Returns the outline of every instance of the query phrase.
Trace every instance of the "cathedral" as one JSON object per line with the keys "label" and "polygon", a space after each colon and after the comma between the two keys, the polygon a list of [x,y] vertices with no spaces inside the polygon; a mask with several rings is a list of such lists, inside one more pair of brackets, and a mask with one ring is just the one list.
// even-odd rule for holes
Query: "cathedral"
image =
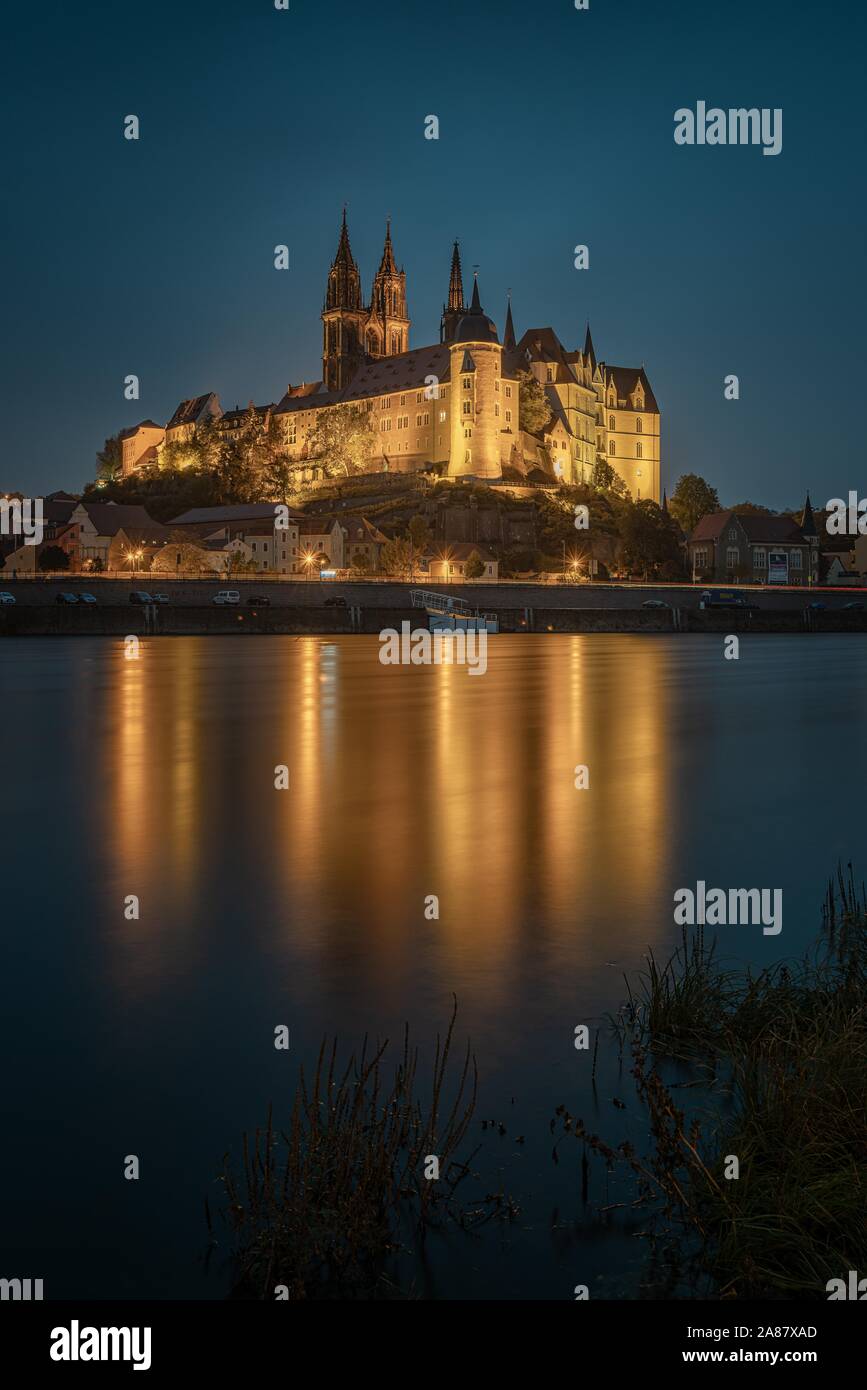
{"label": "cathedral", "polygon": [[[597,462],[605,462],[621,477],[633,498],[660,500],[660,412],[644,368],[619,367],[597,358],[588,324],[582,348],[567,349],[551,327],[529,328],[518,339],[509,302],[502,336],[483,309],[476,279],[466,303],[459,246],[454,243],[437,344],[411,348],[405,271],[396,261],[390,222],[367,304],[344,213],[336,253],[328,274],[322,315],[323,339],[321,379],[289,388],[273,412],[283,431],[288,452],[301,465],[311,457],[310,443],[319,412],[348,405],[368,415],[371,468],[406,472],[435,466],[447,478],[471,477],[493,482],[590,482]],[[528,431],[521,421],[521,380],[529,374],[537,379],[550,411],[549,419]]]}
{"label": "cathedral", "polygon": [[[275,421],[301,480],[320,476],[328,461],[318,457],[318,426],[329,411],[351,411],[373,471],[434,471],[447,479],[474,478],[508,486],[589,483],[598,464],[606,464],[619,476],[634,499],[660,500],[660,412],[644,367],[622,367],[597,358],[588,323],[582,347],[567,348],[551,327],[528,328],[517,337],[511,303],[506,306],[503,335],[482,307],[480,287],[475,277],[467,304],[459,246],[454,244],[437,342],[412,348],[405,271],[397,264],[389,221],[380,262],[366,304],[344,210],[337,249],[327,277],[322,315],[322,365],[319,379],[289,387],[277,405],[253,407],[265,422]],[[245,411],[223,412],[214,392],[182,402],[165,428],[150,419],[123,434],[123,474],[157,461],[165,445],[182,443],[203,419],[213,416],[227,437],[242,427]]]}

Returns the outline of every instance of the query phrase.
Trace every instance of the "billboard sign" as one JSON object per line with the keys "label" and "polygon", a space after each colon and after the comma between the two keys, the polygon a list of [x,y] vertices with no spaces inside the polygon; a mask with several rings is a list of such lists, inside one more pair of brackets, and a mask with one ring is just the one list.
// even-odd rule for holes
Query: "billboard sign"
{"label": "billboard sign", "polygon": [[768,583],[789,584],[789,563],[788,552],[770,550],[768,554]]}

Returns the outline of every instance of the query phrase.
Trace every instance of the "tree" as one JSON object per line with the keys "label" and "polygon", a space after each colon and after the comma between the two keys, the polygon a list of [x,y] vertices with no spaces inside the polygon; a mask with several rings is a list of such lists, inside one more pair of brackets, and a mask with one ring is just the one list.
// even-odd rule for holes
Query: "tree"
{"label": "tree", "polygon": [[413,560],[411,547],[408,541],[396,537],[383,545],[381,555],[381,567],[384,573],[400,577],[405,577],[411,574]]}
{"label": "tree", "polygon": [[644,578],[657,577],[673,578],[682,575],[682,560],[678,539],[671,521],[657,504],[649,499],[642,499],[623,508],[619,526],[623,549],[623,561],[632,574],[640,573]]}
{"label": "tree", "polygon": [[703,516],[721,510],[718,494],[703,478],[694,474],[685,474],[678,480],[674,493],[669,501],[669,511],[684,532],[689,535]]}
{"label": "tree", "polygon": [[96,474],[97,478],[104,482],[112,482],[118,480],[122,475],[122,442],[119,434],[106,439],[102,450],[98,451],[96,455],[97,463]]}
{"label": "tree", "polygon": [[374,440],[372,413],[357,406],[339,405],[318,413],[315,426],[310,437],[310,456],[321,460],[328,474],[342,474],[346,476],[370,470],[369,466]]}
{"label": "tree", "polygon": [[734,505],[728,509],[738,513],[748,515],[774,515],[770,509],[759,504],[755,504],[750,502],[744,502],[739,504]]}
{"label": "tree", "polygon": [[593,468],[592,485],[597,491],[610,493],[619,498],[625,498],[630,494],[625,482],[610,464],[605,459],[597,458]]}
{"label": "tree", "polygon": [[50,545],[43,548],[38,561],[40,571],[65,571],[69,569],[70,561],[68,553],[60,547],[55,545]]}
{"label": "tree", "polygon": [[469,580],[481,578],[485,571],[485,563],[477,550],[473,550],[467,560],[464,571],[465,578]]}
{"label": "tree", "polygon": [[540,433],[551,418],[552,410],[545,391],[531,371],[519,371],[519,418],[520,428],[534,434]]}
{"label": "tree", "polygon": [[407,528],[407,533],[415,551],[422,552],[430,542],[431,536],[430,528],[426,518],[417,513],[410,521]]}

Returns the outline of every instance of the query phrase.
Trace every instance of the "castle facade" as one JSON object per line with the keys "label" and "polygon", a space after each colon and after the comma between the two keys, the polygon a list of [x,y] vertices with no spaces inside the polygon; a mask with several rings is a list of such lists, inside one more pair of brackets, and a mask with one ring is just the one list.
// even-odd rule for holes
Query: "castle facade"
{"label": "castle facade", "polygon": [[[367,304],[344,213],[336,253],[328,273],[322,312],[322,368],[318,380],[289,387],[278,404],[255,409],[280,427],[287,452],[303,477],[315,477],[328,460],[316,460],[321,421],[332,411],[350,410],[362,420],[372,471],[416,471],[434,466],[445,476],[500,482],[590,483],[597,463],[606,462],[626,485],[632,497],[660,501],[660,412],[644,367],[621,367],[597,358],[588,324],[582,348],[567,349],[551,327],[530,328],[517,338],[509,303],[501,339],[494,321],[483,311],[477,279],[466,304],[459,247],[454,245],[438,343],[411,348],[405,271],[396,264],[390,224]],[[164,430],[150,420],[124,433],[124,474],[155,460],[166,443],[183,437],[202,417],[218,415],[227,431],[240,426],[243,411],[224,414],[214,393],[182,402]],[[522,378],[529,373],[539,385],[532,431],[521,420]],[[540,423],[539,395],[550,415]]]}

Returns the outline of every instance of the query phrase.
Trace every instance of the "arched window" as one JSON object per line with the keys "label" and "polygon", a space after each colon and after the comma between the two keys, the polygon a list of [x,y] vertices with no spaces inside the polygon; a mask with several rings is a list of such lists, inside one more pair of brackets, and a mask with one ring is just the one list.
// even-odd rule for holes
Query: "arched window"
{"label": "arched window", "polygon": [[636,420],[636,432],[641,434],[642,430],[642,421],[639,416]]}
{"label": "arched window", "polygon": [[613,457],[616,453],[616,441],[610,441],[609,454]]}
{"label": "arched window", "polygon": [[609,421],[609,426],[610,430],[614,431],[616,429],[615,416],[611,414]]}
{"label": "arched window", "polygon": [[642,445],[639,441],[636,445],[636,458],[642,458]]}

